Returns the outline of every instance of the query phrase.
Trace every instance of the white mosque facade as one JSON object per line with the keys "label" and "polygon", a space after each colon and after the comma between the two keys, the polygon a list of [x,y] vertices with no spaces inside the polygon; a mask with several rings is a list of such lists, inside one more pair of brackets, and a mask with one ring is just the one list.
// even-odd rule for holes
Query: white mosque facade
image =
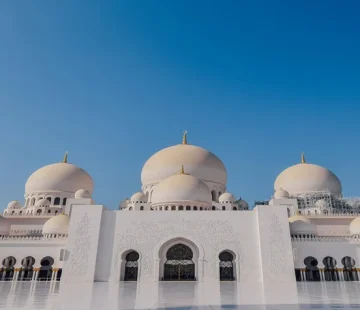
{"label": "white mosque facade", "polygon": [[185,133],[182,143],[162,150],[153,155],[144,165],[141,175],[142,190],[121,202],[118,210],[110,210],[92,200],[93,182],[89,174],[81,168],[67,162],[67,154],[62,162],[46,166],[33,173],[26,182],[24,207],[17,201],[11,201],[0,218],[0,281],[58,281],[71,283],[135,281],[142,282],[177,281],[196,281],[200,283],[216,283],[222,281],[236,281],[240,286],[261,285],[264,291],[271,291],[274,286],[288,291],[296,287],[296,281],[359,281],[360,265],[360,216],[358,199],[343,199],[341,181],[328,169],[302,161],[280,173],[274,183],[274,194],[269,202],[257,205],[250,210],[248,203],[227,192],[227,171],[221,160],[214,154],[200,147],[188,144]]}

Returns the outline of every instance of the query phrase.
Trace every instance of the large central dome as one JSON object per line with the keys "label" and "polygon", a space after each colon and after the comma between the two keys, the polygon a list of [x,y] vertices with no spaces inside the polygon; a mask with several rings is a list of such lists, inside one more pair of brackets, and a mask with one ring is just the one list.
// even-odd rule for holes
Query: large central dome
{"label": "large central dome", "polygon": [[188,173],[197,178],[205,182],[214,182],[226,186],[227,178],[226,168],[220,159],[212,153],[200,147],[184,143],[178,145],[172,146],[164,149],[156,153],[150,157],[143,167],[141,175],[141,179],[143,186],[151,184],[157,183],[177,173],[180,166],[184,165]]}

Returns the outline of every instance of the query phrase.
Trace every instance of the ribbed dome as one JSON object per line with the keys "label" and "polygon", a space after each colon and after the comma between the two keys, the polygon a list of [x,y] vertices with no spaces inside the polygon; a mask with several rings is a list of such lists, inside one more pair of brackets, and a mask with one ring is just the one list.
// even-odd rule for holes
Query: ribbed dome
{"label": "ribbed dome", "polygon": [[33,173],[26,182],[25,189],[26,194],[42,192],[47,192],[56,191],[74,193],[79,189],[84,189],[91,193],[92,193],[93,189],[93,183],[92,179],[86,171],[72,164],[66,163],[56,163],[41,168]]}
{"label": "ribbed dome", "polygon": [[231,202],[231,203],[235,202],[236,199],[235,198],[233,194],[229,193],[225,193],[223,194],[219,197],[219,201],[220,203],[225,202]]}
{"label": "ribbed dome", "polygon": [[141,192],[136,192],[138,193],[133,194],[130,200],[132,203],[141,202],[146,202],[147,200],[147,198],[145,194]]}
{"label": "ribbed dome", "polygon": [[301,163],[288,168],[281,173],[277,178],[275,182],[274,187],[275,191],[282,189],[287,191],[290,195],[294,194],[307,193],[319,192],[328,191],[334,194],[342,194],[342,187],[340,182],[336,175],[327,169],[317,165],[305,163]]}
{"label": "ribbed dome", "polygon": [[145,185],[156,183],[161,181],[177,173],[180,166],[184,165],[188,173],[201,180],[207,182],[213,182],[226,186],[227,178],[226,168],[220,159],[212,153],[200,147],[187,144],[180,144],[166,148],[156,153],[150,157],[143,167],[141,175],[142,184]]}
{"label": "ribbed dome", "polygon": [[20,203],[16,200],[12,201],[8,204],[7,209],[20,209],[21,207]]}
{"label": "ribbed dome", "polygon": [[316,225],[312,224],[312,222],[307,217],[299,215],[297,215],[289,218],[290,228],[290,232],[293,234],[304,234],[317,235],[317,232]]}
{"label": "ribbed dome", "polygon": [[152,196],[152,204],[164,203],[193,201],[194,202],[205,202],[211,205],[212,198],[210,190],[206,184],[197,178],[193,176],[186,174],[178,174],[167,178],[161,182],[156,186]]}
{"label": "ribbed dome", "polygon": [[62,214],[55,216],[46,221],[43,227],[43,233],[44,235],[49,234],[67,234],[68,232],[70,217],[66,215]]}
{"label": "ribbed dome", "polygon": [[350,224],[349,228],[351,235],[360,235],[360,217],[356,217]]}

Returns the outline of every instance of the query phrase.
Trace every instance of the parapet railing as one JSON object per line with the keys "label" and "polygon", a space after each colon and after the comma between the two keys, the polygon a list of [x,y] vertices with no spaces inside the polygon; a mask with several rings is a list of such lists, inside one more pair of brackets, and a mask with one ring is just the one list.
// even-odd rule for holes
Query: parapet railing
{"label": "parapet railing", "polygon": [[67,239],[67,235],[58,235],[56,236],[0,236],[0,242],[3,241],[19,242],[30,241],[42,241],[46,242],[51,240],[52,241],[57,241],[55,240],[63,241]]}
{"label": "parapet railing", "polygon": [[360,244],[360,238],[355,237],[351,236],[324,236],[304,237],[296,237],[292,236],[291,239],[292,241],[296,241],[316,242],[345,242],[343,241],[352,242],[359,242]]}

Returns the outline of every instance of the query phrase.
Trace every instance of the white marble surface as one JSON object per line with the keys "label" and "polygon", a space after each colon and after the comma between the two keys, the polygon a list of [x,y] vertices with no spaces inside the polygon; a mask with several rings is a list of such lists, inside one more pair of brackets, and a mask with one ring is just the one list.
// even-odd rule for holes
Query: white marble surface
{"label": "white marble surface", "polygon": [[283,292],[285,304],[275,304],[266,300],[263,293],[248,288],[244,290],[237,282],[220,283],[218,292],[210,292],[200,282],[176,283],[163,282],[143,284],[122,282],[114,284],[106,283],[93,283],[85,285],[75,286],[63,285],[59,288],[59,283],[0,282],[0,309],[34,309],[69,310],[74,309],[78,310],[137,309],[179,309],[183,310],[188,309],[248,309],[252,310],[259,309],[290,309],[360,309],[360,282],[297,283],[298,294],[296,302],[289,303],[286,291]]}

